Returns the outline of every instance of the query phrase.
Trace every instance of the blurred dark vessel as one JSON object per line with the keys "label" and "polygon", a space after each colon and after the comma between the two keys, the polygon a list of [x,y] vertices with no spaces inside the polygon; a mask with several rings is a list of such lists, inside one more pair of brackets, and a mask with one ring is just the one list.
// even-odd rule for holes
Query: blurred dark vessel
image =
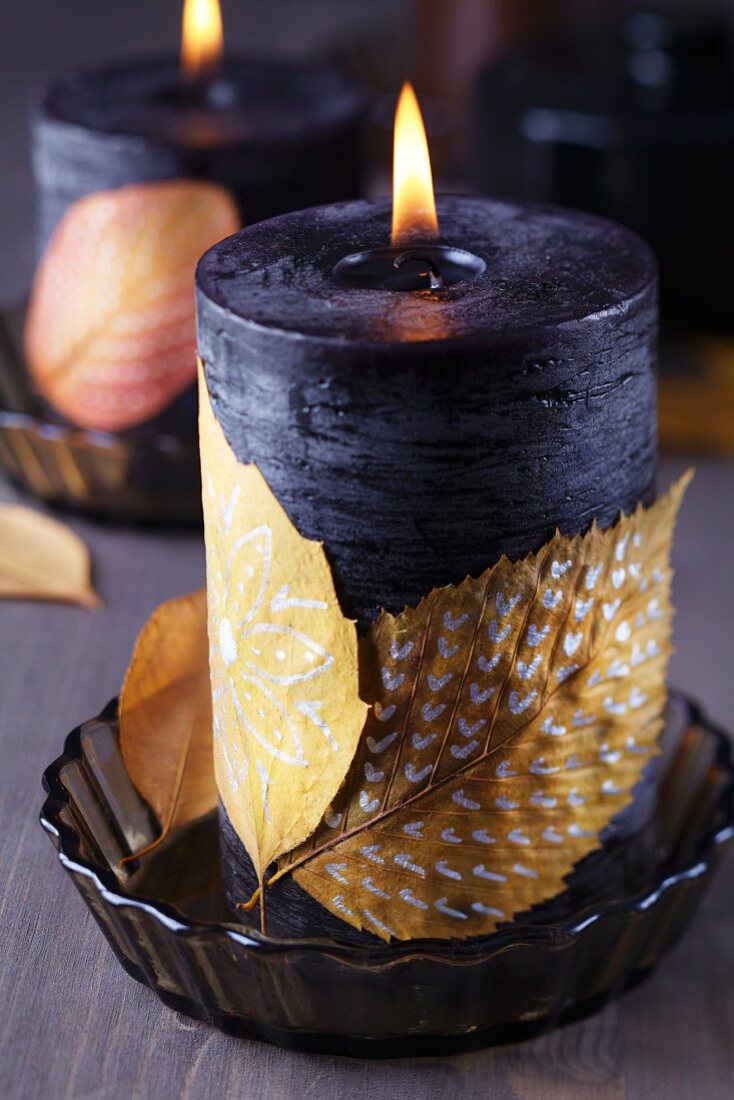
{"label": "blurred dark vessel", "polygon": [[474,177],[480,192],[553,201],[607,216],[631,227],[648,240],[661,260],[663,314],[679,324],[734,333],[734,265],[731,258],[734,239],[734,58],[732,9],[706,4],[624,6],[613,15],[561,31],[485,65],[477,81],[474,109]]}

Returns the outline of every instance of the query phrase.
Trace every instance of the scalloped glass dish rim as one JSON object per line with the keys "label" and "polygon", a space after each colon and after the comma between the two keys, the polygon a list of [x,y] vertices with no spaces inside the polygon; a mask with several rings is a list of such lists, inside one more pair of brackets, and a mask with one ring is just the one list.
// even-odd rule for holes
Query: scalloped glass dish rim
{"label": "scalloped glass dish rim", "polygon": [[[379,968],[417,956],[454,964],[479,962],[521,943],[558,945],[559,940],[572,939],[600,920],[627,913],[648,910],[669,890],[683,881],[699,878],[709,872],[709,854],[734,838],[734,747],[726,733],[708,718],[698,705],[676,691],[670,694],[686,707],[691,724],[699,725],[716,740],[712,762],[722,768],[727,779],[716,801],[716,823],[708,827],[696,841],[694,853],[678,869],[663,863],[664,874],[654,886],[611,901],[592,902],[571,917],[544,925],[513,923],[485,937],[467,941],[430,939],[399,941],[362,947],[323,937],[284,938],[268,935],[241,925],[192,919],[168,902],[124,892],[111,870],[77,856],[78,838],[74,830],[59,819],[59,811],[70,799],[59,777],[63,766],[81,758],[80,736],[86,723],[76,727],[66,738],[63,752],[43,772],[43,787],[48,793],[39,816],[42,828],[55,841],[58,857],[65,869],[91,878],[104,901],[116,907],[141,908],[176,935],[219,938],[224,935],[253,950],[274,954],[307,951],[330,955],[359,966]],[[117,699],[113,699],[93,721],[115,722],[117,718]]]}

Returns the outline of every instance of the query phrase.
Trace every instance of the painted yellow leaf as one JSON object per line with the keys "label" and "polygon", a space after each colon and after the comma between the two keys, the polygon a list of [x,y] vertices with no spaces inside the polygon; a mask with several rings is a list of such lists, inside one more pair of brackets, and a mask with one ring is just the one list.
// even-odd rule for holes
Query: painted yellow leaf
{"label": "painted yellow leaf", "polygon": [[89,551],[83,541],[66,525],[39,512],[22,506],[0,503],[0,598],[56,601],[74,603],[90,609],[100,608],[101,602],[91,583],[90,577],[91,567]]}
{"label": "painted yellow leaf", "polygon": [[200,369],[200,434],[207,559],[207,586],[214,730],[214,757],[218,789],[227,812],[261,879],[270,862],[305,839],[314,829],[341,784],[354,755],[368,707],[359,698],[358,645],[355,624],[342,615],[322,544],[301,538],[254,465],[241,465],[233,454],[212,411],[203,373]]}
{"label": "painted yellow leaf", "polygon": [[366,639],[360,656],[371,709],[349,776],[312,838],[283,861],[277,876],[293,871],[296,881],[334,915],[384,938],[465,937],[488,934],[499,924],[559,891],[574,864],[598,845],[600,833],[631,799],[631,792],[656,748],[662,721],[671,630],[670,553],[673,526],[687,477],[649,509],[621,519],[613,529],[570,539],[558,535],[538,553],[515,565],[504,559],[478,579],[435,591],[418,606],[397,616],[383,614]]}
{"label": "painted yellow leaf", "polygon": [[120,702],[120,738],[128,773],[138,789],[155,811],[162,825],[162,832],[157,844],[175,827],[197,819],[216,807],[217,797],[212,758],[212,726],[206,614],[206,594],[203,590],[162,604],[146,624],[137,641],[123,687]]}

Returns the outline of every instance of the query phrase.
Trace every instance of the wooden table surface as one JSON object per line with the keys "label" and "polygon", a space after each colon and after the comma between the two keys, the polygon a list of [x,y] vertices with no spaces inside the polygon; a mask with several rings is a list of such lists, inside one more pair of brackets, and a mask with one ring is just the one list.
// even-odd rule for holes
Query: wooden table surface
{"label": "wooden table surface", "polygon": [[[286,1053],[229,1037],[163,1007],[156,997],[123,972],[38,826],[41,770],[59,753],[67,731],[95,713],[118,689],[136,633],[156,604],[203,582],[203,547],[198,536],[133,531],[71,521],[93,549],[96,581],[107,606],[100,614],[51,604],[0,603],[0,801],[3,825],[0,870],[0,1097],[19,1098],[233,1097],[361,1100],[398,1095],[404,1100],[500,1098],[714,1100],[734,1095],[734,938],[730,924],[734,903],[734,864],[728,859],[688,934],[652,980],[594,1018],[524,1045],[442,1059],[366,1063]],[[734,623],[734,467],[721,461],[698,461],[698,474],[684,506],[676,549],[677,647],[672,680],[704,702],[714,719],[734,725],[734,679],[731,660]],[[667,483],[682,466],[679,461],[664,463],[662,481]],[[0,486],[0,497],[14,499],[13,490]]]}

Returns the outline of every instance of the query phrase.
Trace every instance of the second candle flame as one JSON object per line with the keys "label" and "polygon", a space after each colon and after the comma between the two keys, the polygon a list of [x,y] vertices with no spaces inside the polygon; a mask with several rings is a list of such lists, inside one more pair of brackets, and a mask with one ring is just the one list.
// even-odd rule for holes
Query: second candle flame
{"label": "second candle flame", "polygon": [[182,32],[181,66],[188,77],[202,77],[215,72],[221,58],[223,49],[223,32],[221,12],[219,0],[184,0]]}
{"label": "second candle flame", "polygon": [[402,90],[397,109],[395,123],[393,187],[392,244],[398,245],[434,238],[439,232],[429,148],[423,119],[415,93],[411,84],[406,82]]}

